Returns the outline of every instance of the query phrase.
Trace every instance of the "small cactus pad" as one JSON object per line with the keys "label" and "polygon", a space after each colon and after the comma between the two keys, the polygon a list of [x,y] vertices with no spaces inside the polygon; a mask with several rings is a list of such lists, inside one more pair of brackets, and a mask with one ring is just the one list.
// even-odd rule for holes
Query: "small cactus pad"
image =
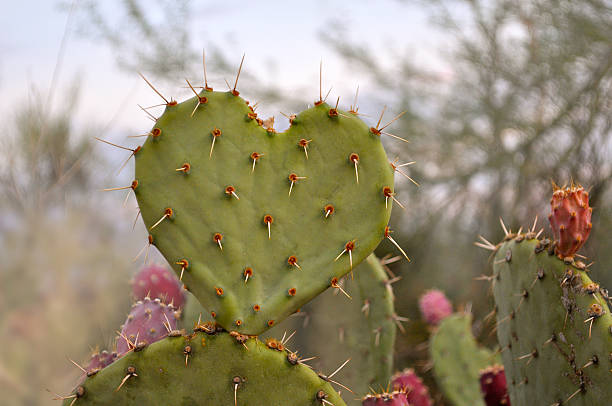
{"label": "small cactus pad", "polygon": [[410,406],[432,406],[433,402],[429,394],[429,389],[424,384],[421,378],[417,376],[413,369],[406,369],[392,376],[392,388],[395,390],[405,391],[408,402]]}
{"label": "small cactus pad", "polygon": [[[298,337],[292,341],[300,354],[318,356],[315,360],[308,363],[323,374],[330,374],[349,358],[350,362],[337,373],[333,379],[348,387],[358,396],[363,396],[372,388],[387,387],[393,370],[393,358],[396,333],[396,317],[393,302],[393,294],[388,277],[378,258],[373,253],[354,270],[354,279],[347,275],[337,286],[329,289],[302,308],[299,315],[289,318],[275,328],[276,334],[298,330]],[[350,296],[350,300],[340,289]],[[353,399],[346,402],[353,404]],[[306,328],[301,327],[307,322]]]}
{"label": "small cactus pad", "polygon": [[510,404],[504,367],[500,365],[493,365],[482,370],[480,374],[480,381],[481,389],[486,405],[487,406],[510,406]]}
{"label": "small cactus pad", "polygon": [[479,382],[479,371],[494,363],[496,359],[494,354],[485,348],[479,347],[472,333],[471,327],[472,319],[471,315],[458,313],[445,318],[440,324],[437,331],[431,337],[430,347],[434,373],[437,383],[444,393],[445,397],[455,406],[484,406],[484,402],[481,394]]}
{"label": "small cactus pad", "polygon": [[181,283],[178,280],[174,273],[167,268],[159,265],[152,264],[144,267],[135,275],[132,281],[132,293],[136,300],[143,300],[147,296],[153,299],[158,298],[164,303],[171,304],[177,308],[183,308],[185,301],[185,293]]}
{"label": "small cactus pad", "polygon": [[441,290],[432,289],[424,293],[419,300],[419,308],[423,319],[430,325],[436,326],[445,318],[452,314],[453,310],[452,304]]}
{"label": "small cactus pad", "polygon": [[494,259],[493,290],[497,311],[497,335],[501,348],[510,397],[513,406],[541,405],[572,406],[609,405],[612,398],[612,333],[612,318],[607,302],[607,291],[591,280],[586,271],[584,264],[562,260],[553,255],[552,244],[547,238],[539,241],[530,233],[517,235],[509,233],[505,242],[499,245]]}
{"label": "small cactus pad", "polygon": [[117,351],[120,357],[130,350],[142,346],[142,344],[150,344],[164,338],[168,333],[176,328],[178,314],[171,305],[166,305],[158,299],[151,300],[147,296],[143,301],[139,301],[134,304],[122,328],[121,334],[117,339]]}
{"label": "small cactus pad", "polygon": [[235,92],[215,92],[204,89],[200,95],[180,103],[169,103],[144,144],[135,151],[137,185],[134,189],[151,241],[168,260],[187,287],[226,329],[252,334],[260,333],[295,311],[367,257],[384,237],[393,199],[393,168],[388,161],[380,139],[380,131],[370,128],[354,114],[337,110],[322,102],[294,117],[291,126],[284,134],[262,126],[252,108]]}
{"label": "small cactus pad", "polygon": [[75,406],[100,405],[130,406],[135,405],[163,406],[170,405],[228,405],[247,406],[251,405],[346,406],[330,384],[322,379],[308,367],[300,363],[296,355],[278,347],[273,348],[253,338],[234,333],[216,333],[214,325],[202,325],[199,331],[187,336],[172,335],[137,352],[131,352],[86,380],[74,390],[74,397],[65,399],[64,405],[68,406],[76,399]]}
{"label": "small cactus pad", "polygon": [[554,190],[551,202],[551,212],[549,219],[555,241],[555,249],[557,254],[560,258],[573,257],[576,252],[581,248],[588,238],[592,227],[591,219],[592,209],[589,205],[589,199],[588,192],[584,190],[581,186],[573,186],[565,188],[560,188],[553,184]]}
{"label": "small cactus pad", "polygon": [[405,393],[401,391],[392,391],[394,392],[387,393],[387,392],[379,394],[369,394],[365,396],[362,400],[362,406],[412,406],[412,403],[409,404]]}

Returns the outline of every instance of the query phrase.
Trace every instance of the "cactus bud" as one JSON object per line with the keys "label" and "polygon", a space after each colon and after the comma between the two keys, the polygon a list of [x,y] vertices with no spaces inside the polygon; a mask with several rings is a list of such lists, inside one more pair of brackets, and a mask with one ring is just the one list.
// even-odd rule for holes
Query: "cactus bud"
{"label": "cactus bud", "polygon": [[419,300],[419,307],[424,320],[431,325],[436,326],[445,318],[454,312],[451,303],[442,291],[433,289],[424,293]]}

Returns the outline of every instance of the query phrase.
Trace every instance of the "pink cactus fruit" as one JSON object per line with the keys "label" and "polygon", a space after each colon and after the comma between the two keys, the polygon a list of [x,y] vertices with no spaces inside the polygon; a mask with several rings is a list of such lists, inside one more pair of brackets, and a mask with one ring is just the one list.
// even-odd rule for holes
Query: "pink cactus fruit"
{"label": "pink cactus fruit", "polygon": [[169,330],[175,330],[179,314],[172,305],[166,305],[158,299],[151,300],[146,296],[143,301],[139,301],[134,304],[122,328],[121,334],[117,339],[117,351],[119,358],[130,350],[143,344],[148,345],[157,341],[168,335]]}
{"label": "pink cactus fruit", "polygon": [[366,395],[362,400],[362,406],[410,406],[413,404],[409,404],[407,399],[406,394],[400,391],[394,391],[390,393],[372,394]]}
{"label": "pink cactus fruit", "polygon": [[422,379],[415,374],[414,369],[406,369],[401,372],[396,373],[392,378],[392,388],[395,390],[405,392],[407,400],[411,406],[432,406],[433,402],[430,397],[428,388],[424,385]]}
{"label": "pink cactus fruit", "polygon": [[452,314],[453,310],[452,305],[444,293],[439,290],[433,289],[425,292],[419,299],[419,307],[424,320],[431,325],[436,326],[445,318]]}
{"label": "pink cactus fruit", "polygon": [[92,354],[89,362],[85,368],[85,369],[89,375],[95,371],[98,371],[111,364],[117,357],[117,352],[110,352],[103,350],[104,351],[97,352],[97,351]]}
{"label": "pink cactus fruit", "polygon": [[507,385],[504,367],[500,365],[495,365],[485,369],[480,372],[480,378],[481,390],[483,394],[485,402],[487,406],[510,406],[510,401],[507,389]]}
{"label": "pink cactus fruit", "polygon": [[136,300],[142,300],[148,296],[153,299],[158,298],[164,303],[168,304],[171,303],[177,308],[182,308],[185,301],[185,293],[181,283],[173,272],[167,268],[157,265],[150,265],[141,269],[135,276],[132,281],[132,291]]}
{"label": "pink cactus fruit", "polygon": [[553,195],[551,201],[551,213],[549,216],[549,220],[553,233],[556,244],[555,248],[557,255],[561,258],[573,257],[576,252],[581,248],[588,238],[592,228],[591,217],[592,213],[592,209],[589,205],[589,199],[588,192],[584,190],[581,186],[572,184],[571,187],[561,188],[553,183]]}
{"label": "pink cactus fruit", "polygon": [[86,376],[90,376],[95,374],[99,371],[105,367],[109,365],[117,359],[117,352],[109,352],[104,350],[102,351],[96,351],[92,354],[88,363],[83,369],[86,371],[82,374],[81,381],[82,382],[85,380]]}

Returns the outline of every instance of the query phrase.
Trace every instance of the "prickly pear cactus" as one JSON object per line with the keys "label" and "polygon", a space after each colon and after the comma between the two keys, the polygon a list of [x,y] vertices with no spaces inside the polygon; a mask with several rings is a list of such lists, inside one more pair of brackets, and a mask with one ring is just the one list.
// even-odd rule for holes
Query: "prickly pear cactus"
{"label": "prickly pear cactus", "polygon": [[156,122],[143,146],[134,151],[136,161],[135,192],[145,224],[150,231],[150,240],[163,254],[188,288],[225,328],[255,335],[277,323],[331,285],[367,257],[384,237],[393,199],[393,168],[388,161],[380,140],[380,130],[369,127],[354,114],[341,111],[322,102],[292,118],[291,128],[282,134],[262,127],[254,111],[236,92],[220,92],[204,89],[198,96],[181,103],[171,102]]}
{"label": "prickly pear cactus", "polygon": [[158,298],[165,304],[171,304],[177,308],[182,308],[185,303],[185,292],[174,273],[164,266],[152,264],[142,268],[134,277],[131,282],[133,295],[136,300],[143,300],[146,296],[153,299]]}
{"label": "prickly pear cactus", "polygon": [[344,406],[345,404],[330,384],[319,377],[308,367],[301,364],[297,356],[278,346],[279,342],[265,344],[255,339],[235,333],[217,333],[212,325],[204,325],[196,332],[187,336],[174,334],[137,352],[131,352],[95,374],[88,377],[64,402],[65,406],[73,404],[77,406],[96,405],[235,405],[239,406],[260,405],[327,405]]}
{"label": "prickly pear cactus", "polygon": [[198,323],[212,321],[214,320],[210,314],[210,312],[203,308],[197,299],[191,294],[188,291],[185,296],[185,304],[181,312],[181,321],[180,325],[187,330],[194,328]]}
{"label": "prickly pear cactus", "polygon": [[446,398],[455,406],[484,406],[483,397],[481,393],[479,381],[479,371],[496,362],[496,355],[487,349],[478,346],[471,329],[472,319],[471,315],[458,313],[445,318],[440,324],[437,331],[431,336],[430,348],[434,374],[438,384],[443,391]]}
{"label": "prickly pear cactus", "polygon": [[109,365],[117,359],[118,354],[114,351],[110,352],[106,350],[97,351],[92,354],[89,361],[85,367],[86,374],[93,374]]}
{"label": "prickly pear cactus", "polygon": [[424,293],[419,299],[419,307],[422,317],[429,325],[436,326],[445,318],[451,315],[453,311],[452,303],[448,299],[442,291],[435,289],[431,289]]}
{"label": "prickly pear cactus", "polygon": [[[396,331],[392,289],[385,271],[378,258],[373,253],[354,270],[354,281],[348,275],[337,288],[331,288],[301,309],[301,315],[292,317],[273,330],[276,335],[297,330],[297,337],[290,344],[304,356],[318,356],[309,363],[318,371],[328,376],[348,359],[349,363],[332,378],[348,387],[359,396],[365,395],[372,388],[387,387],[392,373],[394,347]],[[346,399],[349,405],[359,401]],[[350,300],[343,292],[351,296]]]}
{"label": "prickly pear cactus", "polygon": [[406,369],[393,375],[391,382],[391,387],[395,390],[406,392],[406,397],[410,406],[432,406],[433,402],[429,394],[429,390],[420,377],[416,375],[413,369]]}
{"label": "prickly pear cactus", "polygon": [[480,374],[480,384],[486,406],[511,406],[507,388],[507,382],[504,367],[500,365],[493,365],[482,370]]}
{"label": "prickly pear cactus", "polygon": [[410,406],[406,397],[406,394],[402,391],[394,391],[392,392],[385,392],[377,394],[369,394],[365,396],[362,400],[362,406]]}
{"label": "prickly pear cactus", "polygon": [[612,362],[610,356],[612,352],[612,317],[601,288],[589,278],[583,264],[575,262],[567,263],[553,255],[552,244],[547,238],[538,242],[533,233],[525,234],[508,234],[505,241],[497,247],[492,282],[497,311],[497,333],[502,353],[512,406],[543,405],[566,405],[577,406],[608,405],[612,396]]}
{"label": "prickly pear cactus", "polygon": [[588,238],[592,228],[591,218],[592,214],[592,209],[589,205],[589,194],[581,186],[572,184],[571,187],[561,188],[553,183],[553,195],[551,201],[551,212],[549,216],[549,221],[553,232],[555,243],[555,251],[560,258],[572,258],[577,251],[581,248]]}
{"label": "prickly pear cactus", "polygon": [[134,304],[122,328],[120,336],[117,339],[117,353],[121,356],[126,353],[131,349],[145,344],[150,344],[163,338],[171,331],[175,329],[179,315],[175,310],[172,305],[166,305],[158,299],[152,300],[145,296],[144,301],[139,301]]}

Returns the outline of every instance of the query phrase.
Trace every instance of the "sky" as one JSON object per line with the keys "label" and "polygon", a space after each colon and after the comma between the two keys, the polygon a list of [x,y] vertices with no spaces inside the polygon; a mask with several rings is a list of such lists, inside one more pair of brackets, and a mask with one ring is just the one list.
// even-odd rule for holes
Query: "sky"
{"label": "sky", "polygon": [[[229,61],[233,54],[237,68],[243,53],[246,57],[243,70],[291,92],[312,91],[305,99],[318,99],[319,63],[323,61],[323,88],[333,86],[330,101],[341,95],[347,109],[359,84],[361,100],[376,89],[368,88],[366,74],[351,69],[322,39],[321,32],[333,32],[340,20],[346,29],[347,40],[372,47],[382,65],[393,66],[393,55],[408,52],[421,67],[428,66],[444,75],[451,69],[445,65],[437,50],[445,47],[445,38],[435,29],[426,8],[414,1],[367,1],[333,2],[314,0],[305,2],[270,1],[247,4],[243,1],[193,2],[189,29],[194,50],[213,45],[222,48]],[[80,8],[84,0],[7,2],[0,16],[0,24],[5,35],[0,36],[0,114],[6,119],[0,128],[9,128],[17,108],[29,99],[38,98],[52,111],[62,110],[62,97],[75,81],[80,81],[80,101],[73,115],[75,129],[99,128],[104,131],[99,136],[117,143],[134,147],[140,139],[127,136],[145,133],[152,124],[136,104],[147,106],[159,104],[161,100],[136,73],[119,68],[112,48],[105,42],[83,34],[84,14]],[[179,100],[192,96],[184,86],[184,77],[176,77],[176,87],[165,84],[158,85],[163,94]],[[257,110],[261,117],[276,116],[275,128],[282,130],[288,125],[275,106],[263,106]],[[125,157],[122,152],[101,144],[97,150],[118,168]],[[98,3],[108,18],[116,21],[121,0],[107,0]],[[209,70],[209,81],[215,89],[225,89],[224,79],[233,80]],[[377,111],[367,111],[367,101],[360,100],[361,111],[374,118],[383,106],[370,106]],[[65,31],[66,35],[60,66],[55,69]],[[55,71],[57,79],[53,98],[48,96]],[[163,15],[153,8],[152,16],[163,23]],[[243,94],[248,99],[257,101],[257,95]],[[131,172],[129,164],[123,175],[127,178]],[[76,10],[69,19],[71,5]],[[148,77],[152,82],[158,84],[155,77]]]}
{"label": "sky", "polygon": [[[210,43],[223,47],[228,55],[236,55],[236,66],[244,52],[247,56],[245,68],[255,72],[270,73],[268,66],[272,66],[276,82],[289,88],[312,83],[313,98],[318,91],[318,65],[320,60],[324,60],[324,79],[339,89],[346,87],[353,89],[360,78],[347,76],[346,68],[330,48],[322,43],[320,33],[333,27],[339,19],[349,28],[350,39],[358,43],[372,44],[379,51],[382,58],[391,57],[392,50],[412,49],[416,59],[420,59],[426,64],[436,63],[435,56],[431,51],[439,40],[423,8],[394,1],[371,1],[331,2],[317,0],[297,3],[282,1],[257,2],[247,6],[238,1],[214,2],[210,6],[205,2],[194,2],[193,41],[194,46]],[[70,3],[40,1],[12,2],[4,5],[0,20],[4,34],[0,39],[0,91],[3,95],[0,105],[4,117],[12,112],[14,103],[24,99],[36,88],[45,94],[49,87],[65,27]],[[133,127],[146,123],[135,104],[157,101],[135,73],[118,69],[112,50],[107,44],[82,35],[76,28],[81,23],[78,11],[71,22],[65,46],[65,55],[59,72],[57,92],[64,91],[71,82],[80,77],[82,81],[82,104],[76,116],[83,121],[108,119],[117,112],[116,103],[110,102],[128,98],[129,107],[123,110],[114,123],[120,127]],[[112,14],[115,10],[117,0],[103,2],[105,11]],[[211,73],[212,81],[218,81],[223,81]],[[77,11],[80,2],[76,1]]]}

